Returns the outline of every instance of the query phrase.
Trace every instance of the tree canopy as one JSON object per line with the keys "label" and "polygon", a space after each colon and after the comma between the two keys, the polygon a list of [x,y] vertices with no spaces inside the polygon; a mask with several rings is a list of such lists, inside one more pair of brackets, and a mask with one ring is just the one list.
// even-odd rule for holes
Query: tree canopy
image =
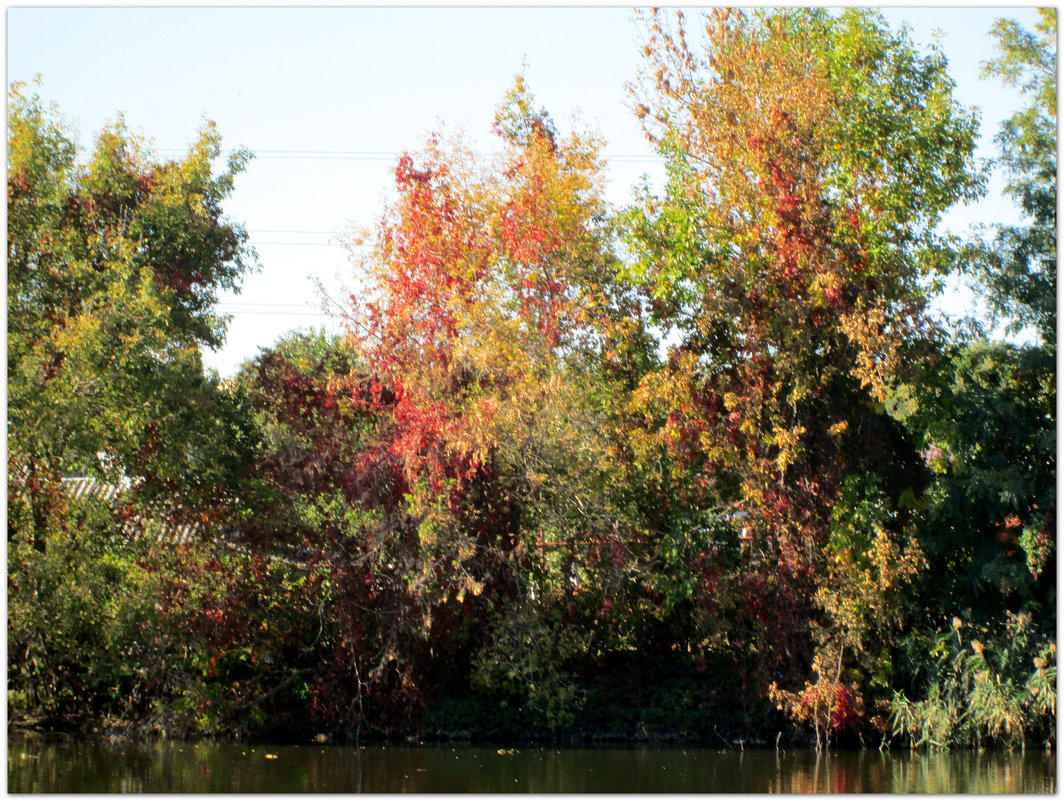
{"label": "tree canopy", "polygon": [[1057,111],[1056,9],[1038,9],[1041,18],[1034,32],[1026,31],[1011,20],[1000,20],[991,32],[998,44],[998,56],[984,64],[985,75],[999,77],[1006,85],[1018,89],[1030,104],[1007,119],[995,138],[1000,148],[1000,162],[1007,174],[1006,193],[1016,201],[1029,223],[1018,226],[998,226],[997,240],[980,274],[993,308],[1005,317],[1014,331],[1027,324],[1035,327],[1042,344],[1056,348],[1056,235]]}
{"label": "tree canopy", "polygon": [[74,136],[56,112],[17,84],[9,94],[8,185],[8,459],[14,494],[28,504],[28,524],[40,543],[49,504],[62,503],[54,490],[59,476],[92,474],[114,483],[131,479],[172,492],[179,482],[200,486],[201,501],[226,490],[226,459],[218,444],[237,423],[203,372],[200,348],[220,344],[226,323],[214,308],[220,290],[236,288],[254,260],[242,227],[225,219],[221,206],[250,155],[234,152],[222,174],[213,175],[213,163],[221,154],[220,138],[211,123],[204,127],[184,160],[162,162],[154,159],[146,142],[129,132],[120,118],[98,134],[88,161],[80,165]]}

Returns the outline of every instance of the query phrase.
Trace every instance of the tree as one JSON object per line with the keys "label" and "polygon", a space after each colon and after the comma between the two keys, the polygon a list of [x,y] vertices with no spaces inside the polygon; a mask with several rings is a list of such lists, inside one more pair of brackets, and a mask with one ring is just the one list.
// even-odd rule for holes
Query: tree
{"label": "tree", "polygon": [[62,475],[91,473],[113,483],[137,481],[143,494],[170,499],[170,507],[183,507],[174,496],[179,486],[188,492],[185,509],[210,496],[216,501],[196,509],[218,508],[239,465],[228,448],[243,435],[238,410],[230,409],[215,380],[203,375],[200,348],[220,345],[226,325],[213,308],[220,289],[236,289],[252,258],[243,229],[225,219],[221,207],[249,156],[241,150],[232,155],[223,174],[212,175],[212,163],[220,154],[220,137],[209,122],[183,160],[159,162],[140,138],[129,133],[121,119],[100,132],[88,163],[78,165],[75,140],[56,110],[14,84],[9,93],[8,188],[8,391],[10,503],[9,534],[22,529],[42,549],[47,531],[62,520],[63,497],[58,481]]}
{"label": "tree", "polygon": [[[249,156],[235,153],[223,174],[214,177],[212,163],[220,154],[220,138],[209,123],[183,160],[161,161],[119,120],[99,133],[89,161],[79,164],[76,141],[57,110],[16,84],[9,91],[7,316],[8,324],[8,598],[11,617],[9,665],[12,711],[70,720],[91,715],[151,716],[155,701],[165,700],[187,677],[194,649],[168,615],[169,592],[180,560],[158,550],[158,522],[217,522],[231,514],[250,450],[250,430],[242,403],[202,370],[200,347],[220,345],[226,325],[213,309],[219,290],[237,287],[252,258],[242,228],[224,219],[221,206]],[[130,490],[118,506],[95,497],[69,498],[60,479],[71,474],[92,476]],[[131,538],[123,512],[148,525],[147,537]]]}
{"label": "tree", "polygon": [[[236,382],[250,404],[260,444],[249,483],[248,518],[243,527],[245,542],[257,553],[296,563],[303,576],[290,590],[285,606],[316,621],[290,665],[308,672],[305,710],[314,723],[360,732],[365,723],[383,730],[407,723],[421,700],[415,677],[423,641],[424,600],[408,588],[421,566],[415,561],[417,531],[404,510],[404,498],[410,490],[387,435],[396,393],[372,384],[356,352],[345,340],[320,333],[291,334],[244,365]],[[225,619],[231,627],[243,618],[243,609],[229,605]]]}
{"label": "tree", "polygon": [[[630,276],[643,286],[657,322],[672,334],[668,367],[645,377],[633,400],[656,426],[637,443],[646,452],[657,443],[672,450],[681,469],[699,477],[697,503],[730,524],[732,543],[744,529],[744,557],[731,581],[738,600],[731,639],[744,642],[761,693],[772,676],[791,684],[815,661],[819,678],[837,688],[843,667],[871,670],[881,645],[852,612],[870,599],[822,593],[823,588],[850,584],[839,573],[873,571],[884,588],[912,574],[907,564],[920,561],[911,538],[911,503],[925,479],[904,431],[881,406],[892,383],[904,375],[934,331],[925,316],[929,281],[951,265],[949,250],[935,229],[950,204],[977,196],[983,184],[973,165],[976,117],[956,104],[943,57],[918,54],[904,34],[894,35],[871,11],[810,9],[766,12],[715,11],[690,32],[680,12],[673,27],[657,12],[648,19],[647,67],[632,97],[648,136],[667,158],[668,181],[663,198],[646,192],[630,219],[636,260]],[[869,493],[862,502],[880,510],[856,530],[834,514],[844,490],[855,483]],[[878,536],[890,557],[880,566],[865,564],[862,554]],[[710,559],[706,567],[727,576],[728,561]]]}
{"label": "tree", "polygon": [[[996,317],[1005,319],[1012,334],[1032,325],[1038,340],[1022,345],[988,341],[980,329],[944,344],[940,353],[909,386],[900,386],[891,404],[912,435],[934,476],[920,501],[924,511],[918,535],[929,565],[926,577],[914,585],[914,602],[934,614],[912,626],[904,650],[909,664],[892,708],[895,734],[908,734],[917,745],[980,744],[986,737],[1011,744],[1029,736],[1054,735],[1050,723],[1054,709],[1056,593],[1055,513],[1056,301],[1056,11],[1044,8],[1035,34],[1010,21],[1000,19],[992,31],[1000,54],[984,65],[984,73],[1021,89],[1031,105],[1007,119],[997,137],[1007,177],[1006,194],[1016,199],[1027,220],[1023,225],[998,225],[994,243],[973,248],[973,269]],[[978,634],[969,650],[961,638],[962,628]]]}
{"label": "tree", "polygon": [[[447,145],[434,135],[420,154],[402,154],[396,167],[396,195],[377,227],[352,243],[363,291],[352,299],[345,318],[362,374],[352,377],[351,392],[378,399],[378,446],[395,462],[400,515],[381,532],[400,549],[409,593],[420,601],[428,637],[439,655],[438,631],[450,628],[463,609],[478,622],[502,614],[497,631],[524,626],[546,604],[571,600],[575,581],[619,541],[618,485],[609,470],[608,419],[623,403],[605,376],[638,371],[649,341],[628,313],[633,297],[615,282],[607,209],[600,196],[599,141],[588,135],[561,136],[544,109],[537,110],[520,76],[497,112],[494,128],[503,152],[493,165],[480,165],[459,142]],[[474,652],[486,642],[481,624],[469,641]]]}
{"label": "tree", "polygon": [[1012,20],[999,20],[990,33],[997,41],[999,54],[983,65],[984,75],[1000,77],[1007,86],[1019,88],[1031,104],[1006,120],[996,138],[1001,152],[1000,161],[1007,174],[1006,193],[1017,201],[1029,224],[1020,226],[998,225],[997,240],[978,271],[993,310],[1011,319],[1010,328],[1017,330],[1026,325],[1034,326],[1044,346],[1056,349],[1056,233],[1057,109],[1056,8],[1043,8],[1034,33],[1025,30]]}
{"label": "tree", "polygon": [[1030,612],[1044,624],[1055,620],[1055,565],[1056,195],[1056,10],[1044,9],[1035,35],[1006,20],[999,20],[992,31],[1001,54],[983,66],[986,73],[1021,88],[1032,104],[1006,121],[997,137],[1009,179],[1006,188],[1031,222],[1023,226],[998,226],[998,239],[977,264],[988,299],[997,313],[1010,318],[1013,331],[1031,323],[1038,331],[1038,342],[1019,345],[987,342],[980,335],[949,343],[920,380],[902,391],[898,408],[935,474],[927,496],[927,523],[921,537],[937,574],[946,578],[928,585],[926,604],[937,609],[948,605],[980,624],[995,622],[1005,610]]}
{"label": "tree", "polygon": [[920,606],[937,609],[946,617],[966,611],[965,617],[981,624],[998,617],[1007,609],[1016,612],[1034,605],[1041,621],[1055,617],[1055,457],[1056,453],[1054,359],[1041,348],[1019,348],[1005,343],[963,342],[949,346],[918,383],[900,392],[899,411],[920,447],[934,476],[922,501],[926,511],[920,538],[932,569],[920,593]]}

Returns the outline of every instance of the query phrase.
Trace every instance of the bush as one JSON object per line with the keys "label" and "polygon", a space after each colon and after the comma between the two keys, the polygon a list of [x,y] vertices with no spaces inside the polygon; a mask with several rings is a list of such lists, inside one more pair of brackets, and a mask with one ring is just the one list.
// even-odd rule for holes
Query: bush
{"label": "bush", "polygon": [[145,560],[151,547],[146,539],[134,543],[121,537],[109,508],[94,498],[71,504],[69,519],[50,533],[43,551],[33,547],[33,536],[26,531],[9,538],[8,563],[8,701],[12,717],[30,716],[64,720],[84,717],[87,712],[126,716],[135,713],[144,701],[144,688],[151,683],[155,639],[144,635],[153,625],[156,614],[157,580]]}
{"label": "bush", "polygon": [[991,636],[985,636],[993,629],[967,626],[958,618],[954,618],[951,630],[939,636],[928,657],[932,662],[926,669],[928,676],[921,700],[912,701],[902,692],[896,693],[891,708],[892,735],[908,737],[911,747],[943,748],[956,745],[980,747],[994,745],[1012,748],[1029,740],[1055,744],[1056,642],[1040,635],[1028,612],[1006,613],[1004,624]]}

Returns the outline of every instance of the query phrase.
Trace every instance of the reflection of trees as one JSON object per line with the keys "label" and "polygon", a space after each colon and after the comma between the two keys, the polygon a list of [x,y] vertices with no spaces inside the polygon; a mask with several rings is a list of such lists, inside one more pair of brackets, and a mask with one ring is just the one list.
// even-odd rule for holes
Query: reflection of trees
{"label": "reflection of trees", "polygon": [[[8,788],[10,792],[198,792],[202,793],[351,792],[531,792],[833,793],[1054,793],[1055,766],[1053,753],[950,752],[946,753],[844,751],[816,753],[812,750],[723,752],[709,750],[605,749],[518,749],[499,754],[492,748],[312,748],[173,743],[108,745],[96,743],[55,743],[14,741],[8,745]],[[266,752],[279,754],[276,760],[265,761]]]}
{"label": "reflection of trees", "polygon": [[[1055,771],[1051,754],[1034,756],[1017,753],[981,753],[951,752],[947,753],[844,751],[819,755],[812,751],[777,752],[773,768],[762,764],[764,782],[755,788],[749,781],[744,784],[747,791],[771,793],[918,793],[922,794],[1055,792]],[[724,788],[705,788],[710,793]]]}
{"label": "reflection of trees", "polygon": [[1048,770],[1038,757],[1028,757],[1019,753],[966,752],[936,753],[911,752],[907,754],[883,755],[889,766],[889,773],[884,779],[891,792],[910,792],[944,794],[1001,792],[1010,793],[1052,792],[1055,788],[1054,769]]}

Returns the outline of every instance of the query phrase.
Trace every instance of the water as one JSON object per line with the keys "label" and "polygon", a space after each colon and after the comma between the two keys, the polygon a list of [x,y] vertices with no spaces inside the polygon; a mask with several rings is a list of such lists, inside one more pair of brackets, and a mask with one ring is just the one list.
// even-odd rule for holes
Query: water
{"label": "water", "polygon": [[18,737],[10,739],[8,754],[8,792],[266,793],[285,792],[618,793],[771,793],[839,792],[910,793],[1055,793],[1056,755],[1040,751],[1023,754],[955,752],[939,754],[845,750],[820,756],[806,750],[725,752],[708,749],[652,748],[582,749],[523,748],[509,749],[440,746],[406,747],[274,746],[221,744],[164,743],[116,745],[92,742],[52,743]]}

